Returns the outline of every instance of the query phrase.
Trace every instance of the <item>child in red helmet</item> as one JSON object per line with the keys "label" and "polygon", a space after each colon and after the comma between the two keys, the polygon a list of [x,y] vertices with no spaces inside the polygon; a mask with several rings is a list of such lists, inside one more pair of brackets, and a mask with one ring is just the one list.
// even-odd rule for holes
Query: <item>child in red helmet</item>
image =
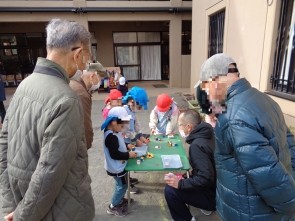
{"label": "child in red helmet", "polygon": [[110,90],[110,93],[106,99],[104,103],[106,105],[102,111],[102,115],[104,119],[106,119],[111,108],[117,106],[122,106],[122,94],[119,90],[115,89],[111,89],[113,90]]}
{"label": "child in red helmet", "polygon": [[157,99],[155,108],[152,111],[150,115],[150,120],[149,125],[152,134],[161,134],[171,136],[175,134],[173,133],[176,133],[178,127],[177,126],[178,115],[179,111],[177,107],[170,96],[164,93],[160,95],[159,95]]}

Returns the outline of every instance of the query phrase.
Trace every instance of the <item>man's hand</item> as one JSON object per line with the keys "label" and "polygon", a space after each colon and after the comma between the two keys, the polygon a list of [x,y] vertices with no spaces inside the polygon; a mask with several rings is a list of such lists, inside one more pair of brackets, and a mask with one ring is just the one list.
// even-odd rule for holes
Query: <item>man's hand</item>
{"label": "man's hand", "polygon": [[137,152],[129,152],[129,158],[136,158],[137,156]]}
{"label": "man's hand", "polygon": [[178,189],[178,184],[179,180],[177,176],[173,174],[165,174],[165,178],[164,179],[168,185],[177,189]]}
{"label": "man's hand", "polygon": [[10,212],[12,213],[9,213],[4,217],[5,221],[13,221],[13,216],[14,212]]}
{"label": "man's hand", "polygon": [[141,140],[137,139],[136,141],[136,145],[137,147],[141,147],[143,143]]}

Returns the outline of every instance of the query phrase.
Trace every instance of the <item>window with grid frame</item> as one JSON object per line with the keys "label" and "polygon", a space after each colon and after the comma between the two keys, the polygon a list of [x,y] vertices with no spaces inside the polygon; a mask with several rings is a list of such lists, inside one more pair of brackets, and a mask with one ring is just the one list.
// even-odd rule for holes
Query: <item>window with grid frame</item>
{"label": "window with grid frame", "polygon": [[208,51],[208,58],[209,58],[215,54],[224,52],[223,51],[223,47],[224,31],[225,11],[225,9],[222,10],[210,16],[209,25],[209,32]]}
{"label": "window with grid frame", "polygon": [[294,5],[295,0],[281,0],[279,21],[277,41],[276,42],[276,47],[274,60],[273,69],[271,77],[271,87],[273,91],[277,91],[286,94],[291,95],[295,97],[295,73],[294,75],[295,69],[295,3]]}

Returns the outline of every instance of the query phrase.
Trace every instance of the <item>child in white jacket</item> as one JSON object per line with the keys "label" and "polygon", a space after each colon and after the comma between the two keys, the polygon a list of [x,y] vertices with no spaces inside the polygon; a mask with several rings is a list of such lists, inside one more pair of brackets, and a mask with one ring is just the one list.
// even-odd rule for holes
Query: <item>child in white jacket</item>
{"label": "child in white jacket", "polygon": [[161,134],[165,135],[172,136],[177,132],[177,123],[179,111],[176,105],[173,101],[170,96],[164,93],[160,95],[159,95],[157,99],[155,108],[152,111],[150,115],[150,119],[149,126],[151,130],[151,134]]}

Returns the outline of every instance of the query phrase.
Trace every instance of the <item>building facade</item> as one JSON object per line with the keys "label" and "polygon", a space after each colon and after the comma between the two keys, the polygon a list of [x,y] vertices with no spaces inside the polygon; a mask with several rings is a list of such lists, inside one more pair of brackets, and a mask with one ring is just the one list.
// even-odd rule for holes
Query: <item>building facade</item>
{"label": "building facade", "polygon": [[199,79],[199,75],[201,66],[204,61],[213,54],[222,52],[228,54],[236,61],[241,77],[245,77],[256,88],[272,97],[280,106],[284,114],[287,125],[294,131],[295,123],[295,89],[294,85],[295,79],[295,46],[295,37],[294,33],[295,23],[295,7],[294,0],[270,0],[266,1],[248,0],[208,0],[204,1],[193,1],[192,36],[192,42],[191,81],[190,86],[192,94],[195,92],[194,85]]}
{"label": "building facade", "polygon": [[106,67],[119,66],[128,80],[169,80],[170,87],[189,87],[191,64],[191,26],[192,2],[179,0],[163,1],[102,1],[84,0],[46,1],[42,0],[36,1],[12,1],[0,0],[0,59],[4,64],[7,80],[7,86],[15,86],[32,71],[37,58],[46,56],[45,31],[46,24],[53,18],[60,18],[72,21],[76,21],[85,26],[92,34],[91,46],[94,60],[98,60]]}

